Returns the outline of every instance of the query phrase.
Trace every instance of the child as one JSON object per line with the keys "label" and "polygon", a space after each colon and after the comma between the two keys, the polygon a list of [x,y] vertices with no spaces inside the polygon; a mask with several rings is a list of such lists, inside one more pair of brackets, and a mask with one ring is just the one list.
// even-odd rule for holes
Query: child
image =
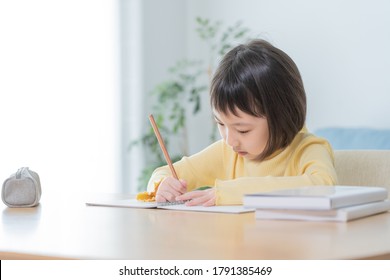
{"label": "child", "polygon": [[[247,44],[238,46],[227,53],[219,65],[211,84],[211,104],[215,120],[223,139],[214,143],[202,151],[189,157],[184,157],[173,165],[180,180],[173,178],[167,166],[156,168],[149,182],[148,190],[153,192],[155,184],[159,184],[155,200],[159,202],[181,200],[190,200],[186,204],[190,206],[197,205],[209,206],[242,204],[243,194],[310,185],[335,185],[337,181],[332,150],[327,141],[308,133],[304,126],[306,115],[306,97],[301,76],[295,64],[288,55],[264,40],[253,40]],[[212,186],[206,190],[192,191],[202,186]]]}

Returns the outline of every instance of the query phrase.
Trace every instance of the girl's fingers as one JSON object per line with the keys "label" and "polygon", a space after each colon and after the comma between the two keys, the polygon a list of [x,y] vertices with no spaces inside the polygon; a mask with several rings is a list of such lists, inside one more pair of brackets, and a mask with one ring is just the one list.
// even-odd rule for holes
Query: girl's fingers
{"label": "girl's fingers", "polygon": [[215,197],[214,197],[210,199],[203,204],[203,206],[207,206],[205,207],[211,206],[215,206]]}
{"label": "girl's fingers", "polygon": [[197,206],[195,205],[211,206],[215,205],[215,189],[209,189],[211,190],[199,191],[195,191],[189,192],[180,196],[175,199],[178,200],[190,200],[185,204],[188,206]]}
{"label": "girl's fingers", "polygon": [[161,183],[157,191],[156,196],[156,201],[159,202],[175,201],[176,197],[181,195],[186,192],[186,188],[187,184],[186,181],[182,180],[178,180],[172,177],[166,177]]}
{"label": "girl's fingers", "polygon": [[181,195],[176,198],[176,200],[192,200],[203,195],[203,194],[199,192],[201,191],[190,191],[192,192],[188,192]]}
{"label": "girl's fingers", "polygon": [[186,202],[185,205],[188,206],[196,206],[201,205],[203,204],[202,200],[203,202],[203,198],[194,198],[196,199],[192,199]]}
{"label": "girl's fingers", "polygon": [[158,202],[175,201],[175,199],[176,197],[181,195],[182,194],[176,191],[171,189],[172,190],[166,191],[162,190],[157,193],[156,196],[156,201]]}
{"label": "girl's fingers", "polygon": [[182,194],[186,192],[187,183],[183,180],[178,180],[172,177],[167,177],[167,178],[163,180],[161,184],[163,188],[167,188],[174,190],[179,193]]}

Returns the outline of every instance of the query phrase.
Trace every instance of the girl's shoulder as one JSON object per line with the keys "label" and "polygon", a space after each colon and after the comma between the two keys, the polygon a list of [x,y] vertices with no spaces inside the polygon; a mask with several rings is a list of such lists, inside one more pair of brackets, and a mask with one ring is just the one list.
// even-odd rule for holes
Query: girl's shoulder
{"label": "girl's shoulder", "polygon": [[314,148],[318,148],[322,147],[328,149],[326,150],[332,151],[331,145],[330,144],[327,139],[315,135],[315,134],[311,133],[305,128],[299,132],[294,139],[291,145],[292,146],[296,149],[301,150],[301,149]]}

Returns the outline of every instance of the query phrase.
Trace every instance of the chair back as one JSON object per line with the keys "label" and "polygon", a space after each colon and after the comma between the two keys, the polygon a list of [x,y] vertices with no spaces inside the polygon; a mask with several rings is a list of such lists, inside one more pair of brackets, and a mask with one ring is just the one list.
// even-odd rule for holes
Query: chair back
{"label": "chair back", "polygon": [[340,185],[370,186],[379,186],[386,187],[388,190],[390,199],[390,150],[335,150],[335,166]]}

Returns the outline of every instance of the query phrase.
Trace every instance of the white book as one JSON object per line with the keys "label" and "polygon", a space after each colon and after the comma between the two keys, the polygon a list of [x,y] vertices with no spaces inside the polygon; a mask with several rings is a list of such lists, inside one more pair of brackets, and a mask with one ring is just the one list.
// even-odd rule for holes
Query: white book
{"label": "white book", "polygon": [[291,189],[286,189],[269,192],[257,193],[244,195],[243,202],[244,206],[254,208],[279,209],[324,210],[332,209],[349,206],[372,202],[385,200],[388,196],[388,192],[386,188],[382,187],[364,186],[308,186]]}
{"label": "white book", "polygon": [[146,202],[138,201],[135,199],[109,199],[105,200],[98,200],[87,202],[86,205],[91,206],[121,207],[128,208],[141,208],[148,209],[155,208],[171,210],[182,211],[210,212],[223,213],[239,214],[240,213],[254,212],[256,210],[253,208],[248,208],[240,205],[224,206],[187,206],[182,203],[164,203],[160,204],[155,202]]}
{"label": "white book", "polygon": [[279,220],[294,220],[317,221],[326,221],[345,222],[365,217],[384,212],[390,210],[390,201],[388,200],[382,201],[374,202],[346,207],[330,210],[291,210],[269,209],[257,209],[255,213],[256,219]]}

